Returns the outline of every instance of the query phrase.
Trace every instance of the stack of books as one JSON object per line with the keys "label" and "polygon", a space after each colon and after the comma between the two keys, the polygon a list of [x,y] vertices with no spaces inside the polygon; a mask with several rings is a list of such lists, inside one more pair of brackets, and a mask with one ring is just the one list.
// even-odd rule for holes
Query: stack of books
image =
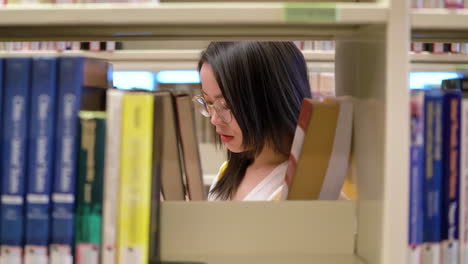
{"label": "stack of books", "polygon": [[468,259],[468,201],[468,161],[468,102],[467,98],[468,84],[468,79],[443,80],[442,89],[412,90],[410,106],[411,133],[410,162],[409,245],[409,263],[445,263],[449,264],[466,263]]}
{"label": "stack of books", "polygon": [[26,56],[22,54],[0,58],[0,116],[1,154],[0,181],[1,185],[0,220],[0,257],[2,263],[124,263],[145,263],[158,261],[158,213],[160,200],[205,200],[205,196],[191,98],[188,94],[173,94],[169,92],[123,91],[113,89],[110,81],[111,65],[104,61],[94,59],[55,54],[36,56]]}

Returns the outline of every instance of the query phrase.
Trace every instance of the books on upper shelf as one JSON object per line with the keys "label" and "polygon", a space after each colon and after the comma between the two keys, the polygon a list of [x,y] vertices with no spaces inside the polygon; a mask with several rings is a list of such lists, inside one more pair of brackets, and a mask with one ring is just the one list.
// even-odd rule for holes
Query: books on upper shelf
{"label": "books on upper shelf", "polygon": [[304,51],[305,50],[324,51],[334,51],[335,49],[335,41],[322,41],[318,40],[316,41],[294,41],[294,42],[299,49]]}
{"label": "books on upper shelf", "polygon": [[55,51],[59,52],[68,51],[75,51],[80,50],[97,52],[98,51],[113,51],[117,50],[122,49],[122,42],[110,41],[93,41],[89,42],[71,41],[26,41],[22,42],[0,42],[0,51],[10,52],[27,51]]}
{"label": "books on upper shelf", "polygon": [[105,3],[157,3],[160,1],[156,0],[3,0],[1,1],[0,2],[0,7],[1,9],[2,5],[6,6],[10,5],[14,6],[23,5],[46,4],[82,4]]}
{"label": "books on upper shelf", "polygon": [[457,9],[467,7],[468,7],[468,2],[465,0],[412,0],[411,3],[412,8],[438,8]]}
{"label": "books on upper shelf", "polygon": [[454,43],[432,42],[434,43],[418,42],[412,42],[411,45],[411,51],[417,53],[421,53],[425,52],[435,54],[442,54],[446,53],[459,54],[468,54],[468,43],[460,43],[458,42]]}

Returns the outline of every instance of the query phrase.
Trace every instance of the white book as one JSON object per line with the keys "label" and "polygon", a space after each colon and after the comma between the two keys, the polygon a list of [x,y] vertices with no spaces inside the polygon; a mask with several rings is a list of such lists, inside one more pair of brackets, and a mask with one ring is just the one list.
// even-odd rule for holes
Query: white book
{"label": "white book", "polygon": [[0,246],[0,264],[22,264],[22,247],[14,246]]}
{"label": "white book", "polygon": [[425,264],[442,264],[441,259],[442,257],[440,244],[438,243],[424,243],[422,255],[422,263]]}
{"label": "white book", "polygon": [[93,41],[89,42],[90,48],[89,46],[90,51],[100,51],[100,42],[98,41]]}
{"label": "white book", "polygon": [[97,244],[87,243],[80,243],[76,246],[75,257],[75,264],[99,264],[99,247]]}
{"label": "white book", "polygon": [[460,199],[459,226],[460,260],[460,264],[468,264],[468,98],[463,97],[462,101],[461,112],[461,123],[460,150],[461,154],[460,163]]}
{"label": "white book", "polygon": [[422,251],[421,247],[418,246],[418,247],[409,248],[408,251],[407,260],[407,264],[419,264],[423,263],[422,260]]}
{"label": "white book", "polygon": [[72,252],[71,248],[67,245],[51,244],[50,247],[50,264],[73,264],[73,257],[71,252]]}
{"label": "white book", "polygon": [[25,246],[24,259],[24,264],[48,264],[48,256],[47,247],[45,246]]}
{"label": "white book", "polygon": [[106,44],[106,51],[115,51],[116,47],[116,42],[114,41],[107,41]]}
{"label": "white book", "polygon": [[119,173],[120,169],[119,165],[120,155],[121,121],[122,103],[124,92],[119,90],[112,89],[107,92],[107,104],[106,135],[106,151],[104,175],[103,213],[102,236],[101,261],[102,264],[115,264],[116,256],[117,223],[118,201]]}
{"label": "white book", "polygon": [[445,264],[458,264],[458,251],[459,245],[458,241],[445,241],[441,243],[442,247],[442,263]]}

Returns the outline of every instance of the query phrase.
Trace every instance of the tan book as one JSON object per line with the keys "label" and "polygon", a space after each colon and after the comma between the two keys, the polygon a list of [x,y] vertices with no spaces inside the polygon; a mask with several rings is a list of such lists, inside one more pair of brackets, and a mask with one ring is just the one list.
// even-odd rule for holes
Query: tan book
{"label": "tan book", "polygon": [[157,166],[161,181],[161,189],[163,194],[164,200],[185,200],[185,194],[184,187],[178,142],[178,135],[174,102],[173,97],[170,92],[155,92],[155,100],[154,137],[158,144],[154,144],[156,149],[159,144],[160,151],[155,151],[155,162],[154,166]]}
{"label": "tan book", "polygon": [[206,200],[206,195],[204,190],[203,175],[200,158],[198,143],[195,126],[193,105],[190,96],[186,94],[175,96],[178,120],[178,126],[180,138],[180,143],[182,152],[184,169],[187,187],[186,187],[189,200]]}
{"label": "tan book", "polygon": [[288,200],[335,200],[339,198],[348,169],[350,150],[351,146],[352,124],[352,102],[350,98],[330,99],[320,101],[309,99],[305,99],[302,106],[290,156],[286,178],[289,187]]}
{"label": "tan book", "polygon": [[102,245],[101,252],[101,264],[112,264],[116,263],[117,222],[118,210],[118,194],[120,178],[120,157],[121,153],[120,149],[121,137],[122,107],[124,92],[116,89],[112,89],[107,91],[107,102],[106,111],[107,113],[106,148],[104,186],[103,211]]}

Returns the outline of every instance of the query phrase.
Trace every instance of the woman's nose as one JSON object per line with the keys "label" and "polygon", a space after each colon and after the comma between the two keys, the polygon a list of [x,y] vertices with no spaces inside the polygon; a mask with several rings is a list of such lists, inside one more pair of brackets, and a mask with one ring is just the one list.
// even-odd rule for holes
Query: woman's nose
{"label": "woman's nose", "polygon": [[219,116],[216,111],[212,111],[212,113],[210,119],[211,124],[215,126],[222,124],[222,122],[223,122]]}

